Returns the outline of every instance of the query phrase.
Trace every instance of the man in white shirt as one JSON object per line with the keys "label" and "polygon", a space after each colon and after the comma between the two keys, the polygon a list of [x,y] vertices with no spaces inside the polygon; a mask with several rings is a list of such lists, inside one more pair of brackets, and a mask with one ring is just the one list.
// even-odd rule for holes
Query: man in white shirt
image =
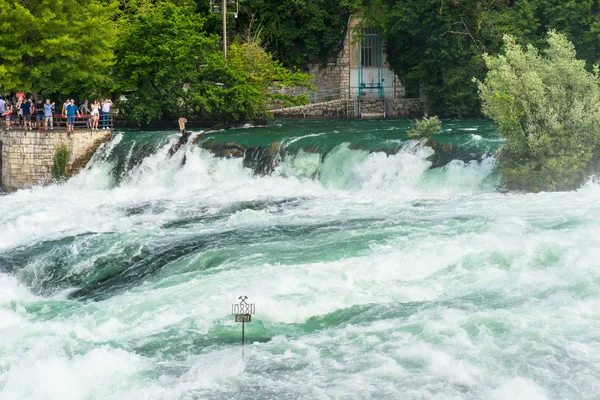
{"label": "man in white shirt", "polygon": [[102,106],[102,124],[103,128],[101,129],[110,129],[109,124],[109,116],[111,107],[113,103],[110,99],[107,98],[103,101]]}
{"label": "man in white shirt", "polygon": [[[68,127],[67,120],[67,108],[70,104],[70,99],[68,99],[63,103],[62,110],[62,118],[64,118],[65,123],[65,127],[69,128]],[[58,120],[56,125],[60,127],[60,123]]]}

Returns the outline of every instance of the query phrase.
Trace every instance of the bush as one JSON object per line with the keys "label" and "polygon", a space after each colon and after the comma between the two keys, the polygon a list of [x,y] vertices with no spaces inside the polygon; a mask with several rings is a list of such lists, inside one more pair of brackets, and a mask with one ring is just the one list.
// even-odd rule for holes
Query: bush
{"label": "bush", "polygon": [[408,132],[409,138],[416,139],[425,138],[430,139],[434,134],[438,133],[441,129],[441,122],[437,116],[434,116],[429,118],[425,117],[423,119],[415,121],[412,127]]}
{"label": "bush", "polygon": [[504,37],[505,54],[497,56],[484,55],[485,62],[489,70],[484,82],[477,81],[484,114],[493,119],[497,125],[500,136],[506,140],[498,155],[498,169],[501,174],[501,184],[509,190],[543,191],[571,190],[580,186],[591,173],[594,155],[597,150],[600,137],[600,81],[597,68],[592,72],[585,70],[585,61],[576,59],[576,54],[573,46],[564,35],[551,31],[547,36],[548,48],[540,51],[530,45],[525,48],[518,45],[511,36]]}
{"label": "bush", "polygon": [[69,155],[69,151],[67,145],[63,143],[57,146],[54,153],[53,160],[53,169],[52,167],[53,177],[57,180],[61,180],[68,177],[67,166],[68,168]]}

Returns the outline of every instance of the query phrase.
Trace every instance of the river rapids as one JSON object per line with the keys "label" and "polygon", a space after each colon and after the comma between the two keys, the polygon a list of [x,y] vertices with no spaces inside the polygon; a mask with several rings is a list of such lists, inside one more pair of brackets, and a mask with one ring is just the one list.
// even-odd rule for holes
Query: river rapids
{"label": "river rapids", "polygon": [[[122,399],[594,399],[600,395],[600,185],[591,181],[573,193],[503,194],[496,191],[499,178],[494,171],[494,153],[502,143],[487,120],[445,121],[437,142],[449,149],[443,162],[427,143],[408,140],[405,121],[288,121],[221,132],[195,133],[187,144],[169,158],[169,150],[179,135],[174,131],[119,131],[94,156],[86,168],[68,181],[0,196],[0,400],[45,399],[55,400]],[[192,141],[237,142],[246,147],[277,149],[267,173],[258,171],[243,158],[220,158]],[[244,294],[257,310],[246,327],[245,358],[240,348],[241,325],[233,320],[230,307]]]}

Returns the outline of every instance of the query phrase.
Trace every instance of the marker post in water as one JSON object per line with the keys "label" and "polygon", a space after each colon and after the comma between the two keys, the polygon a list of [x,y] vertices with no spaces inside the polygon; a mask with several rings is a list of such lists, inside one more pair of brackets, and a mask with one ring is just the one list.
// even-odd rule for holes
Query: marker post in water
{"label": "marker post in water", "polygon": [[239,296],[240,303],[232,305],[232,315],[235,315],[235,322],[242,322],[242,357],[244,357],[244,346],[245,324],[247,322],[251,322],[251,315],[255,313],[255,303],[246,303],[247,296]]}

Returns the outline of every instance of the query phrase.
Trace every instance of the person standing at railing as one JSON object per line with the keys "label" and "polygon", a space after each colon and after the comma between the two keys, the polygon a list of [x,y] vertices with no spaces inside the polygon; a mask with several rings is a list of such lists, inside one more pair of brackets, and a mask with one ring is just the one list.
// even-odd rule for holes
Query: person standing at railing
{"label": "person standing at railing", "polygon": [[91,129],[97,131],[98,129],[99,115],[100,107],[100,103],[96,100],[95,100],[91,107],[91,114],[92,118],[91,123]]}
{"label": "person standing at railing", "polygon": [[37,127],[36,122],[37,116],[37,112],[36,105],[34,101],[30,99],[29,101],[30,107],[30,112],[31,118],[30,125],[32,129],[35,129]]}
{"label": "person standing at railing", "polygon": [[111,108],[113,103],[110,99],[107,98],[103,101],[102,106],[102,115],[103,125],[102,123],[103,128],[101,129],[110,129],[109,124],[109,116]]}
{"label": "person standing at railing", "polygon": [[[89,104],[88,100],[85,100],[83,104],[80,105],[79,110],[80,115],[85,118],[86,116],[90,114],[90,111],[88,105]],[[89,130],[90,126],[90,119],[86,119],[85,124],[85,125]]]}
{"label": "person standing at railing", "polygon": [[12,109],[12,106],[9,102],[6,107],[6,111],[2,114],[5,118],[6,124],[6,129],[9,130],[11,129]]}
{"label": "person standing at railing", "polygon": [[29,130],[32,130],[31,111],[32,106],[31,101],[32,100],[26,100],[28,101],[23,101],[20,106],[20,107],[23,117],[24,127],[26,131],[29,126]]}
{"label": "person standing at railing", "polygon": [[19,97],[16,108],[19,121],[19,126],[22,127],[23,125],[24,120],[23,117],[23,112],[22,105],[24,102],[24,100],[20,98]]}
{"label": "person standing at railing", "polygon": [[69,104],[66,108],[67,116],[67,131],[70,132],[74,132],[74,128],[75,118],[79,113],[78,108],[74,103],[74,99],[71,99]]}
{"label": "person standing at railing", "polygon": [[63,117],[66,117],[67,113],[67,108],[70,104],[70,100],[68,99],[67,98],[63,104],[62,109],[61,115],[62,113]]}
{"label": "person standing at railing", "polygon": [[60,124],[63,120],[63,118],[66,122],[67,116],[67,108],[70,104],[70,100],[68,99],[67,98],[63,104],[60,119],[57,121],[57,125],[60,129]]}
{"label": "person standing at railing", "polygon": [[39,100],[36,105],[36,129],[41,130],[44,119],[44,108],[42,100]]}
{"label": "person standing at railing", "polygon": [[[2,96],[0,96],[0,115],[4,115],[4,114],[6,111],[6,102]],[[0,122],[0,125],[2,125],[2,122]]]}
{"label": "person standing at railing", "polygon": [[54,102],[50,103],[50,99],[46,99],[46,102],[43,107],[44,108],[45,130],[49,129],[48,128],[48,125],[50,125],[50,129],[53,130],[53,113],[55,109],[55,104]]}

